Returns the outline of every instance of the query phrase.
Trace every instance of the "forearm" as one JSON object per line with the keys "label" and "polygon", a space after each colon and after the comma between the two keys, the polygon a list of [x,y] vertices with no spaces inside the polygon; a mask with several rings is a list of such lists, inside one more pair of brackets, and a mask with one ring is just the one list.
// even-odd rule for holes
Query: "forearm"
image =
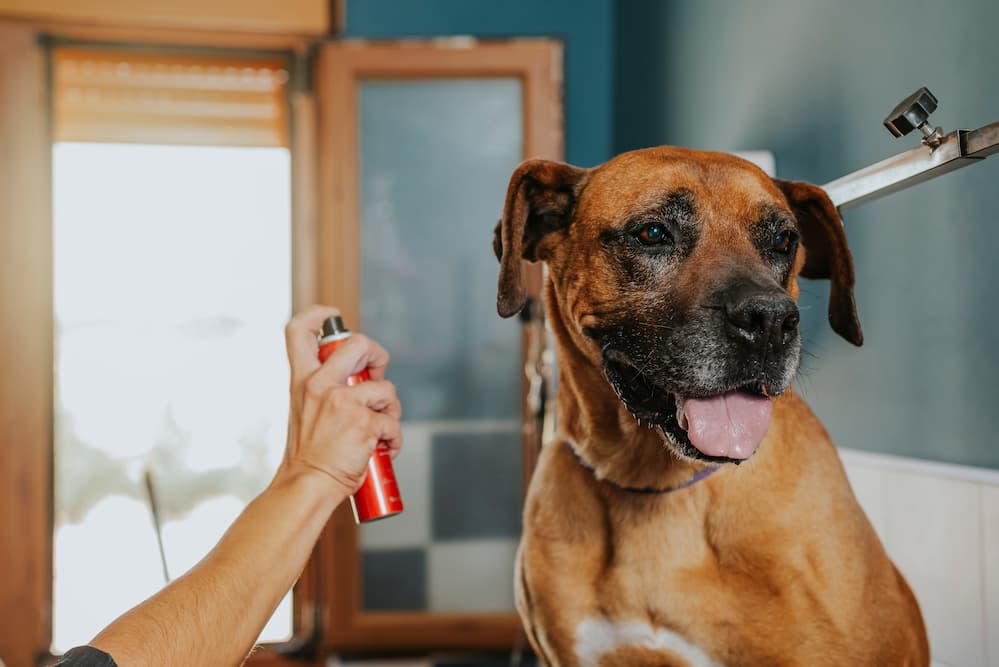
{"label": "forearm", "polygon": [[348,494],[313,473],[279,474],[268,489],[247,506],[213,550],[188,573],[145,602],[119,618],[97,636],[91,644],[111,654],[120,667],[175,665],[223,667],[242,663],[269,617],[301,572],[316,541],[331,512]]}

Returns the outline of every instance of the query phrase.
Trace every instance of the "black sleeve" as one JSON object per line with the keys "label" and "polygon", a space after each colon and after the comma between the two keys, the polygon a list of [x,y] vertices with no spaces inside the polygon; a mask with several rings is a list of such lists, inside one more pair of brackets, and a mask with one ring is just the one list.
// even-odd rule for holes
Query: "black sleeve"
{"label": "black sleeve", "polygon": [[56,663],[55,667],[117,667],[111,656],[95,648],[87,646],[71,649]]}

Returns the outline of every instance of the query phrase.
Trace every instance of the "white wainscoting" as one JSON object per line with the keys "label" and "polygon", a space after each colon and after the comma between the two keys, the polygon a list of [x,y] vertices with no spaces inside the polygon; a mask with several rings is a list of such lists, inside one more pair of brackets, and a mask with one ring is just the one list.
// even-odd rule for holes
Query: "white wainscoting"
{"label": "white wainscoting", "polygon": [[935,666],[945,667],[999,667],[999,471],[842,449],[840,453],[856,495],[884,543],[885,548],[914,590],[926,621]]}

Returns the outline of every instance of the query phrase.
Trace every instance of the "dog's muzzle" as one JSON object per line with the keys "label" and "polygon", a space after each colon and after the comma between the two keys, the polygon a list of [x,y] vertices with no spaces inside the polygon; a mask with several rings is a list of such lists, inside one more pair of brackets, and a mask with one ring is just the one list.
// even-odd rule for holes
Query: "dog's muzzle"
{"label": "dog's muzzle", "polygon": [[800,352],[799,315],[794,301],[780,287],[750,283],[737,284],[714,296],[709,307],[701,308],[702,318],[687,323],[657,345],[664,362],[659,368],[627,343],[633,336],[621,336],[604,347],[603,364],[605,374],[627,409],[643,424],[659,428],[679,453],[694,459],[723,462],[745,460],[754,454],[769,430],[773,398],[786,390],[797,367]]}

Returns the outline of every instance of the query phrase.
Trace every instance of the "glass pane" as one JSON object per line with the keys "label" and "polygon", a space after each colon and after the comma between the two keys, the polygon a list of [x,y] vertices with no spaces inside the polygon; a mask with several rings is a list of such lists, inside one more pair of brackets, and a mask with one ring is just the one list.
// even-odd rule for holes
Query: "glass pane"
{"label": "glass pane", "polygon": [[[88,641],[101,627],[164,585],[164,574],[143,476],[149,471],[161,511],[166,568],[174,579],[203,557],[249,500],[263,489],[280,460],[287,422],[287,372],[282,329],[290,314],[290,161],[287,149],[160,146],[59,143],[54,150],[55,424],[54,653]],[[261,638],[268,642],[291,636],[291,597],[285,599]]]}
{"label": "glass pane", "polygon": [[390,378],[396,383],[403,406],[405,450],[395,465],[407,511],[398,517],[361,528],[364,604],[367,609],[425,609],[435,611],[512,610],[513,559],[519,534],[521,488],[519,423],[521,387],[520,326],[497,316],[494,303],[499,266],[491,248],[491,232],[500,214],[508,178],[523,156],[521,84],[517,79],[365,81],[360,88],[362,302],[363,328],[385,344],[392,354]]}

